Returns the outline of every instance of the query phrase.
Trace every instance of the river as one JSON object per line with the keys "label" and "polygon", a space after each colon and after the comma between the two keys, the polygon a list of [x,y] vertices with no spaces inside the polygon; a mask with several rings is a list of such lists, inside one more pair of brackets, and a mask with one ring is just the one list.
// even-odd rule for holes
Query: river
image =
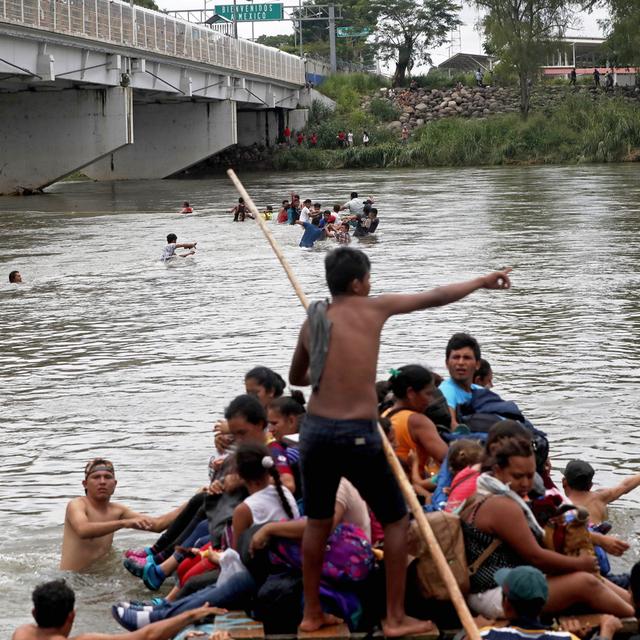
{"label": "river", "polygon": [[[303,313],[290,284],[255,223],[233,223],[228,211],[238,196],[225,177],[206,180],[108,183],[61,183],[50,188],[45,196],[0,199],[0,226],[4,248],[0,261],[0,419],[3,441],[0,463],[0,590],[5,602],[0,611],[1,637],[30,618],[29,592],[37,582],[56,576],[65,504],[80,492],[84,463],[98,454],[114,460],[119,483],[115,498],[152,515],[171,509],[205,483],[212,425],[232,398],[243,390],[243,374],[256,363],[286,373]],[[597,467],[596,482],[605,486],[639,470],[640,450],[638,376],[640,359],[640,186],[638,165],[630,165],[251,174],[242,176],[256,203],[276,205],[291,189],[329,205],[346,201],[351,190],[375,197],[382,218],[376,239],[360,245],[371,257],[373,292],[414,291],[513,265],[513,289],[507,292],[478,292],[457,305],[392,319],[385,328],[379,364],[380,378],[392,367],[420,362],[444,374],[444,347],[451,333],[465,329],[476,336],[494,369],[495,389],[504,397],[516,400],[526,415],[550,436],[555,479],[568,460],[579,455]],[[76,631],[118,631],[109,614],[110,605],[121,597],[145,597],[144,589],[119,565],[119,554],[129,546],[151,541],[147,534],[117,532],[114,553],[88,573],[67,576],[79,595]],[[301,229],[270,224],[309,297],[326,296],[322,262],[329,245],[306,251],[297,247]],[[619,501],[613,518],[633,542],[624,565],[638,558],[638,491]],[[198,241],[197,256],[166,267],[158,261],[168,232],[176,232],[179,241]],[[6,275],[19,268],[25,284],[9,286]],[[177,215],[183,199],[190,199],[195,215]]]}

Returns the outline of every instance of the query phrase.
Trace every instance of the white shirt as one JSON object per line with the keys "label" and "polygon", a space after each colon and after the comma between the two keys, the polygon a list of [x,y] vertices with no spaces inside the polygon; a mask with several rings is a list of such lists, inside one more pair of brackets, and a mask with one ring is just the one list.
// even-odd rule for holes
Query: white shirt
{"label": "white shirt", "polygon": [[352,132],[349,132],[347,138],[348,138],[348,142],[351,143],[353,142],[354,137]]}
{"label": "white shirt", "polygon": [[365,143],[369,142],[369,136],[367,134],[363,134],[362,141],[363,139],[363,143]]}
{"label": "white shirt", "polygon": [[175,252],[176,248],[176,243],[167,244],[164,250],[160,259],[161,261],[165,262],[174,257]]}
{"label": "white shirt", "polygon": [[[270,485],[250,496],[243,501],[251,511],[254,525],[269,522],[278,521],[289,518],[284,509],[276,488],[274,485]],[[289,490],[283,486],[282,488],[287,501],[291,507],[295,519],[299,517],[299,511],[295,499]]]}
{"label": "white shirt", "polygon": [[353,198],[353,199],[346,203],[345,206],[350,212],[352,214],[362,214],[364,210],[364,203],[361,199],[357,198]]}
{"label": "white shirt", "polygon": [[310,220],[310,209],[306,206],[304,206],[301,211],[299,220],[301,221],[299,222],[309,222]]}

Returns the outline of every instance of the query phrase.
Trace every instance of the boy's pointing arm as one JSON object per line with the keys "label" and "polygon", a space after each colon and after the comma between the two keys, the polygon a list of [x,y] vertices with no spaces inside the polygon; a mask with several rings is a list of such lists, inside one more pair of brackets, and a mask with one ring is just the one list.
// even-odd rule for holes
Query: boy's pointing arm
{"label": "boy's pointing arm", "polygon": [[509,274],[513,270],[509,267],[502,270],[493,272],[485,276],[462,282],[438,287],[425,292],[414,294],[391,294],[379,296],[376,302],[388,316],[407,313],[432,307],[443,306],[457,301],[479,289],[508,289],[511,285]]}

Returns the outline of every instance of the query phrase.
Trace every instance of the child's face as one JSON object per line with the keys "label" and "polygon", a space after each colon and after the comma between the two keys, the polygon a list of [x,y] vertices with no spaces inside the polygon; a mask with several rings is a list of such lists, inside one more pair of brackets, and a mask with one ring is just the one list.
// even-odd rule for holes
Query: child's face
{"label": "child's face", "polygon": [[298,432],[296,416],[283,416],[281,412],[271,408],[268,412],[268,429],[272,434],[276,441],[281,441],[285,436]]}

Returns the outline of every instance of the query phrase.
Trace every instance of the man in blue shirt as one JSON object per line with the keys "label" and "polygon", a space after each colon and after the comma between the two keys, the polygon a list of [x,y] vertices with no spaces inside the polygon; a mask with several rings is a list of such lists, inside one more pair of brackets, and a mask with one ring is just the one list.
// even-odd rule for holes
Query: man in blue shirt
{"label": "man in blue shirt", "polygon": [[319,228],[318,226],[320,219],[320,215],[313,215],[310,222],[304,222],[296,219],[295,224],[302,226],[305,229],[299,244],[300,247],[311,248],[317,240],[325,239],[326,235],[326,232],[324,228]]}
{"label": "man in blue shirt", "polygon": [[473,383],[473,378],[480,365],[481,355],[479,343],[472,336],[466,333],[456,333],[450,339],[446,348],[446,365],[451,377],[442,382],[439,387],[447,402],[452,418],[452,430],[458,425],[456,410],[458,406],[469,401],[472,396],[471,390],[482,387]]}

